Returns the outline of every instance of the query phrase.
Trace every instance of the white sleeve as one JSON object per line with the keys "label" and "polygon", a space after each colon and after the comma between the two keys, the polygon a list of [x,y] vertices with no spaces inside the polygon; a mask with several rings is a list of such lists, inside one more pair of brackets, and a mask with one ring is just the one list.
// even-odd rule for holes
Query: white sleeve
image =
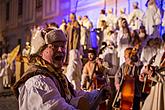
{"label": "white sleeve", "polygon": [[[146,51],[144,47],[142,50],[142,51],[140,59],[140,61],[142,61],[145,66],[146,64],[147,66],[148,62],[146,58],[146,54],[145,56]],[[147,54],[149,54],[148,52]]]}
{"label": "white sleeve", "polygon": [[72,82],[72,80],[75,78],[73,77],[75,73],[75,69],[73,65],[74,64],[71,64],[67,66],[67,72],[66,76],[69,81]]}
{"label": "white sleeve", "polygon": [[76,108],[71,105],[69,105],[61,95],[58,90],[58,89],[54,83],[53,80],[48,77],[46,77],[41,75],[37,75],[37,76],[32,77],[25,82],[25,84],[20,87],[19,88],[20,95],[19,96],[19,109],[22,110],[76,110]]}
{"label": "white sleeve", "polygon": [[161,14],[159,9],[158,9],[154,17],[155,23],[155,25],[159,25],[161,22]]}

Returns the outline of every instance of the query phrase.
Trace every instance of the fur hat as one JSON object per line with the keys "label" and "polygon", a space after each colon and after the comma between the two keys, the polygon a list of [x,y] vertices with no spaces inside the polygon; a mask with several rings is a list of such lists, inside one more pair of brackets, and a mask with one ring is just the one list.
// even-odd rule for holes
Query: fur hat
{"label": "fur hat", "polygon": [[31,53],[29,54],[34,54],[38,53],[41,48],[47,44],[50,44],[54,42],[58,42],[61,41],[66,42],[66,37],[62,30],[58,29],[52,29],[43,36],[42,35],[43,30],[37,30],[37,31],[34,35],[33,37],[32,35],[31,44]]}

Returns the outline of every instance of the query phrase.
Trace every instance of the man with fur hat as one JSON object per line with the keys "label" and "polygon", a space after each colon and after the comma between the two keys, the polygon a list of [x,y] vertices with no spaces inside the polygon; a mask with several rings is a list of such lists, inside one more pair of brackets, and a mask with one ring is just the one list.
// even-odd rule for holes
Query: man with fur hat
{"label": "man with fur hat", "polygon": [[[19,103],[19,109],[22,110],[61,110],[78,110],[76,109],[84,110],[88,110],[89,106],[88,100],[93,100],[95,99],[89,99],[93,96],[97,95],[98,91],[94,91],[89,93],[82,91],[75,91],[70,83],[62,72],[63,60],[64,60],[66,39],[65,34],[61,31],[63,30],[55,29],[49,29],[49,28],[45,30],[38,30],[38,32],[36,32],[35,36],[32,36],[32,38],[33,44],[35,40],[35,45],[31,45],[33,49],[33,51],[31,51],[31,55],[29,60],[30,64],[29,68],[23,75],[19,81],[14,84],[13,88],[14,92],[18,99]],[[83,102],[83,105],[80,104]]]}

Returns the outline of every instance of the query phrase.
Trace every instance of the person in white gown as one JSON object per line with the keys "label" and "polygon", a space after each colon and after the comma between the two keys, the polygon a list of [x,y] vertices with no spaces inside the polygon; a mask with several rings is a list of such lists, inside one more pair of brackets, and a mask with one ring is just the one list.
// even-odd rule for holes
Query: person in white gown
{"label": "person in white gown", "polygon": [[97,28],[101,28],[101,21],[104,20],[106,21],[106,13],[104,9],[103,8],[100,12],[97,22]]}
{"label": "person in white gown", "polygon": [[151,37],[154,38],[158,36],[161,36],[159,35],[155,35],[160,33],[157,33],[159,29],[159,26],[161,22],[161,16],[160,11],[155,2],[155,0],[148,0],[147,6],[148,5],[144,16],[144,20],[143,22],[146,29],[147,34]]}
{"label": "person in white gown", "polygon": [[130,30],[128,26],[128,24],[125,18],[121,18],[120,22],[121,26],[120,30],[118,31],[117,38],[117,49],[119,60],[119,65],[122,65],[125,61],[124,56],[124,52],[126,48],[130,47],[131,37]]}
{"label": "person in white gown", "polygon": [[113,8],[110,8],[108,11],[107,16],[107,21],[106,19],[107,23],[107,24],[110,28],[111,27],[115,28],[117,26],[115,26],[117,22],[117,18],[113,13]]}
{"label": "person in white gown", "polygon": [[129,17],[129,21],[128,21],[130,25],[130,26],[132,29],[133,30],[138,30],[142,24],[143,16],[144,16],[144,12],[140,9],[139,10],[138,4],[139,6],[138,2],[133,2],[133,10],[130,14]]}
{"label": "person in white gown", "polygon": [[87,34],[86,43],[86,48],[91,48],[91,41],[90,34],[92,27],[93,29],[93,24],[90,20],[86,14],[82,19],[83,23],[82,21],[84,27],[86,28],[86,36]]}

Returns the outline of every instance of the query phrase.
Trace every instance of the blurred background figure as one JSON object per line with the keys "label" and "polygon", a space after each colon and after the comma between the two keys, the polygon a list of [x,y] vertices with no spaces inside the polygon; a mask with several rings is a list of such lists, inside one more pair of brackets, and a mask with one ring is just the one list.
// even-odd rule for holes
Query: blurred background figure
{"label": "blurred background figure", "polygon": [[120,11],[120,16],[119,14],[118,18],[125,18],[127,21],[128,23],[128,15],[126,13],[126,8],[121,8]]}
{"label": "blurred background figure", "polygon": [[106,13],[104,9],[102,9],[101,11],[100,9],[100,13],[97,21],[97,28],[101,28],[101,21],[104,20],[106,21]]}
{"label": "blurred background figure", "polygon": [[77,20],[80,25],[82,25],[82,16],[77,16]]}
{"label": "blurred background figure", "polygon": [[12,76],[14,72],[14,69],[13,64],[9,65],[7,61],[8,55],[9,54],[5,53],[2,55],[2,59],[0,63],[1,65],[1,73],[0,74],[3,80],[2,83],[3,83],[3,87],[6,88],[10,88],[12,84]]}
{"label": "blurred background figure", "polygon": [[70,50],[75,49],[80,50],[80,46],[81,48],[80,44],[81,34],[81,30],[80,32],[81,28],[80,25],[77,19],[76,20],[76,15],[75,13],[71,13],[69,16],[69,20],[71,21],[67,24],[67,45],[66,43],[67,47],[67,52],[66,57],[64,62],[65,62],[66,65],[68,63],[69,53]]}
{"label": "blurred background figure", "polygon": [[137,2],[133,2],[132,7],[133,5],[133,10],[130,14],[129,17],[129,21],[128,21],[130,25],[130,27],[134,30],[138,30],[142,24],[143,16],[144,16],[144,12],[140,9],[139,9],[138,5],[140,4]]}
{"label": "blurred background figure", "polygon": [[30,55],[30,51],[31,49],[29,41],[28,43],[27,41],[25,47],[22,51],[22,56],[26,56],[26,57]]}
{"label": "blurred background figure", "polygon": [[54,22],[51,22],[47,24],[47,28],[55,29],[59,28],[58,24]]}
{"label": "blurred background figure", "polygon": [[67,67],[67,71],[66,75],[68,79],[73,85],[75,90],[80,90],[81,88],[81,76],[82,66],[83,66],[80,58],[80,54],[78,50],[76,49],[72,49],[71,51],[70,49],[69,56],[69,62]]}
{"label": "blurred background figure", "polygon": [[120,24],[119,22],[120,26],[120,30],[118,31],[117,38],[117,48],[119,60],[119,65],[121,66],[125,61],[124,56],[124,52],[127,47],[130,47],[131,37],[131,33],[126,19],[124,18],[122,18],[119,20]]}
{"label": "blurred background figure", "polygon": [[86,33],[87,37],[86,40],[87,38],[86,42],[87,40],[86,45],[87,48],[85,49],[93,47],[91,45],[91,38],[90,34],[92,27],[93,29],[93,24],[87,15],[85,15],[82,19],[83,25],[86,29]]}
{"label": "blurred background figure", "polygon": [[67,24],[67,23],[66,19],[63,19],[61,24],[59,28],[66,34]]}
{"label": "blurred background figure", "polygon": [[148,40],[147,44],[142,50],[141,56],[140,59],[143,63],[145,65],[147,65],[148,64],[150,59],[152,59],[150,58],[156,54],[159,54],[161,51],[161,43],[162,45],[161,41],[162,42],[160,38],[158,38],[152,39],[152,38]]}
{"label": "blurred background figure", "polygon": [[113,28],[115,28],[115,25],[117,21],[117,17],[116,17],[114,13],[113,15],[113,8],[110,8],[107,13],[107,25]]}
{"label": "blurred background figure", "polygon": [[152,35],[152,38],[159,37],[160,37],[159,32],[158,33],[161,21],[161,14],[159,9],[156,4],[155,0],[148,0],[147,3],[147,7],[146,11],[144,15],[144,20],[143,22],[146,29],[147,34],[151,37]]}

